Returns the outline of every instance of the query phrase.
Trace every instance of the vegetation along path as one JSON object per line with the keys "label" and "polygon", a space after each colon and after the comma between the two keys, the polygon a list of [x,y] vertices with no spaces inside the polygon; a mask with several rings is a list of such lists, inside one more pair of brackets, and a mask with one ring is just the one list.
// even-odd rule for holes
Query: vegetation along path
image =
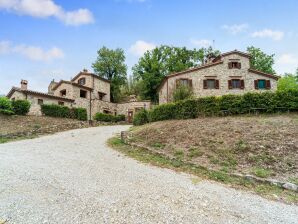
{"label": "vegetation along path", "polygon": [[129,126],[106,126],[86,129],[73,130],[39,138],[3,144],[0,145],[0,222],[15,223],[280,223],[295,223],[298,219],[298,207],[268,200],[253,194],[229,188],[220,184],[203,180],[194,182],[191,175],[178,173],[174,171],[143,164],[126,157],[111,149],[106,144],[107,139],[123,130],[127,130]]}

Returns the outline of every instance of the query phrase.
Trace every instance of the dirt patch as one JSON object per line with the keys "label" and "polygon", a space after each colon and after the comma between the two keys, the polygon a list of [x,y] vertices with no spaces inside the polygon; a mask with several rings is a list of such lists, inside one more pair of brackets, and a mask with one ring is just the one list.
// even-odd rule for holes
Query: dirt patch
{"label": "dirt patch", "polygon": [[150,147],[157,152],[161,152],[170,157],[189,162],[213,169],[231,173],[236,172],[246,174],[253,174],[260,177],[273,178],[285,181],[292,179],[297,180],[298,176],[298,114],[291,114],[290,115],[247,117],[248,116],[236,117],[212,118],[203,118],[188,120],[174,120],[154,123],[132,129],[133,135],[133,141]]}

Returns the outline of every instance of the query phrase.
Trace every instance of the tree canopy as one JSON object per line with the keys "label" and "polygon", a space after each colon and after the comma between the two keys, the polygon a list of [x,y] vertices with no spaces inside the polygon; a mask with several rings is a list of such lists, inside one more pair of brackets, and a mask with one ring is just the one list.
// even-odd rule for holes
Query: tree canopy
{"label": "tree canopy", "polygon": [[292,74],[287,73],[282,77],[278,80],[278,82],[277,89],[282,91],[287,90],[298,90],[298,86],[297,73],[296,76]]}
{"label": "tree canopy", "polygon": [[115,49],[117,50],[109,49],[105,46],[100,49],[99,49],[97,53],[98,55],[96,61],[92,64],[92,68],[93,68],[95,73],[101,77],[105,78],[111,81],[111,101],[113,102],[117,102],[119,101],[120,93],[120,87],[127,82],[127,67],[125,63],[125,58],[124,51],[119,48]]}
{"label": "tree canopy", "polygon": [[251,68],[267,73],[271,74],[275,74],[275,72],[273,68],[274,62],[274,54],[270,55],[267,54],[263,52],[260,48],[256,48],[256,47],[251,46],[247,48],[248,53],[251,55],[251,59],[250,62]]}
{"label": "tree canopy", "polygon": [[193,67],[203,64],[208,54],[212,53],[219,56],[220,52],[212,49],[211,47],[209,48],[194,49],[190,50],[185,47],[178,47],[166,46],[164,45],[147,52],[140,58],[138,63],[133,68],[133,73],[134,79],[138,80],[142,88],[140,94],[143,99],[149,99],[154,102],[158,102],[158,95],[157,90],[163,78],[170,73],[182,71],[187,69]]}

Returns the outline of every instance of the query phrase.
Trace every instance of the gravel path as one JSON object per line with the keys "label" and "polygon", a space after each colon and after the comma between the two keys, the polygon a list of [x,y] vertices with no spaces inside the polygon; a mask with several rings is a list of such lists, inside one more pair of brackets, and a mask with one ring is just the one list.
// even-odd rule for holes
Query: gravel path
{"label": "gravel path", "polygon": [[107,147],[104,142],[115,133],[126,130],[129,126],[106,126],[93,128],[68,131],[50,136],[0,145],[0,222],[7,219],[9,223],[60,223],[89,223],[214,223],[298,223],[298,207],[266,200],[256,195],[228,188],[220,184],[207,181],[202,181],[194,186],[189,175],[176,173],[170,170],[145,165],[123,156]]}

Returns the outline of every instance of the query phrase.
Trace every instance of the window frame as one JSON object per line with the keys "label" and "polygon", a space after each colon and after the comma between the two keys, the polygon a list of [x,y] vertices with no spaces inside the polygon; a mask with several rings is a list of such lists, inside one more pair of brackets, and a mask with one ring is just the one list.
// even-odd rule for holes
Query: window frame
{"label": "window frame", "polygon": [[60,96],[65,97],[66,97],[67,91],[68,90],[64,89],[60,91]]}
{"label": "window frame", "polygon": [[[233,78],[229,80],[228,81],[228,85],[229,89],[243,89],[245,88],[245,84],[244,79],[239,79]],[[239,82],[239,86],[238,84],[235,88],[233,84],[236,80],[237,81]]]}
{"label": "window frame", "polygon": [[43,105],[44,104],[44,100],[42,99],[37,99],[38,106],[39,105]]}
{"label": "window frame", "polygon": [[[209,79],[204,79],[203,82],[203,88],[206,89],[212,90],[213,89],[219,89],[219,80],[214,78],[207,78]],[[214,82],[214,86],[213,88],[209,88],[208,83],[209,82],[211,81]]]}
{"label": "window frame", "polygon": [[228,64],[228,68],[231,69],[241,69],[241,62],[237,61],[230,61]]}
{"label": "window frame", "polygon": [[87,78],[83,77],[79,79],[78,82],[79,85],[85,85],[86,83],[86,79]]}
{"label": "window frame", "polygon": [[[84,98],[87,99],[87,91],[85,90],[80,89],[80,98]],[[84,94],[83,95],[85,96],[82,96],[82,94],[83,92]]]}

